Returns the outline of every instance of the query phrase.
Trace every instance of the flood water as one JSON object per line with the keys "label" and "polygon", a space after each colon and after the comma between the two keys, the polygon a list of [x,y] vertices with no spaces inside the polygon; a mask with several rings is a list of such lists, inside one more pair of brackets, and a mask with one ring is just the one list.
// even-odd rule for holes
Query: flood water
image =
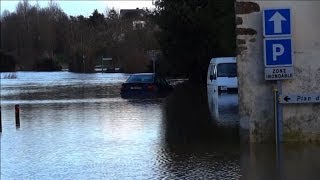
{"label": "flood water", "polygon": [[[176,84],[174,92],[165,98],[157,99],[122,99],[119,94],[121,83],[127,79],[128,75],[124,74],[78,74],[66,72],[48,72],[44,73],[26,72],[18,72],[15,79],[3,79],[5,74],[1,73],[1,96],[2,118],[1,149],[1,179],[122,179],[243,179],[318,179],[320,170],[320,149],[318,145],[285,146],[280,164],[276,159],[274,148],[269,145],[256,145],[240,144],[239,139],[237,112],[234,106],[225,107],[227,103],[220,109],[221,117],[228,118],[226,123],[220,123],[211,116],[205,87],[198,87],[189,83],[176,83],[179,81],[171,80]],[[14,104],[20,104],[21,128],[15,127]],[[220,102],[229,102],[230,95],[220,98]]]}

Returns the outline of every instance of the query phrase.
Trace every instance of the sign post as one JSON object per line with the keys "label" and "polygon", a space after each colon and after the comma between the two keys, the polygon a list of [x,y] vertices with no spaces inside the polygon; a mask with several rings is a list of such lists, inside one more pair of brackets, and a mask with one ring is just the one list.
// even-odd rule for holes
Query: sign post
{"label": "sign post", "polygon": [[153,73],[156,73],[156,63],[157,57],[159,53],[159,52],[155,50],[151,50],[147,52],[147,53],[151,59],[153,63]]}
{"label": "sign post", "polygon": [[275,107],[274,111],[275,117],[275,141],[278,146],[283,140],[283,135],[282,114],[283,108],[281,103],[279,103],[279,97],[282,93],[282,84],[281,80],[292,79],[294,78],[293,57],[293,45],[291,37],[292,33],[291,26],[291,9],[287,8],[276,8],[274,9],[265,9],[263,12],[263,24],[264,46],[264,54],[265,76],[265,80],[276,80],[277,84],[274,93]]}

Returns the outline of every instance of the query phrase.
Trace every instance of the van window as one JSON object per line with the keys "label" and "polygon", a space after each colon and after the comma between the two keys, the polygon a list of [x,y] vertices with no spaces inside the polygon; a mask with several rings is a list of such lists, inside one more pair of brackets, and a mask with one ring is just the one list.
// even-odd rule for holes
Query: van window
{"label": "van window", "polygon": [[220,63],[222,64],[218,64],[217,68],[218,70],[217,74],[219,78],[220,77],[236,77],[237,75],[237,68],[236,63]]}

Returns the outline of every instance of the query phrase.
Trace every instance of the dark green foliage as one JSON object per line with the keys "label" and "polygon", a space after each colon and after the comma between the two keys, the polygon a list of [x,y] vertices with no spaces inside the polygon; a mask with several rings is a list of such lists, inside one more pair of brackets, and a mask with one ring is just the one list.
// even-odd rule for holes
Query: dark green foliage
{"label": "dark green foliage", "polygon": [[13,56],[6,52],[0,49],[0,72],[11,72],[15,71],[16,62],[14,60]]}
{"label": "dark green foliage", "polygon": [[[50,3],[46,9],[31,5],[26,1],[19,2],[15,13],[4,12],[1,18],[2,48],[12,53],[20,70],[32,70],[36,67],[40,68],[38,59],[45,57],[57,62],[69,65],[69,70],[76,72],[94,72],[95,65],[100,65],[102,57],[112,57],[113,61],[111,66],[122,67],[125,72],[143,72],[152,70],[152,62],[146,52],[162,49],[162,54],[156,64],[157,71],[165,75],[188,77],[195,81],[200,82],[205,80],[209,59],[218,56],[235,56],[234,13],[233,0],[158,0],[155,12],[141,9],[126,11],[132,12],[123,17],[114,9],[109,10],[105,15],[96,10],[88,17],[81,16],[73,17],[68,17],[56,3]],[[144,27],[140,24],[138,28],[133,27],[133,20],[145,21]]]}
{"label": "dark green foliage", "polygon": [[170,0],[158,0],[156,3],[156,11],[154,12],[153,19],[155,23],[159,25],[161,30],[157,36],[165,57],[164,59],[180,74],[188,75],[191,80],[198,82],[204,82],[206,77],[207,69],[210,58],[221,56],[235,56],[235,40],[234,9],[233,0],[215,0],[211,1],[207,0],[178,0],[174,1]]}
{"label": "dark green foliage", "polygon": [[39,71],[60,71],[62,70],[62,66],[61,65],[60,66],[58,62],[53,60],[54,59],[48,58],[44,58],[39,60],[35,63],[34,70]]}
{"label": "dark green foliage", "polygon": [[88,20],[90,24],[91,25],[95,27],[99,25],[104,23],[104,18],[105,18],[103,14],[99,13],[97,9],[95,9],[91,16],[90,15]]}
{"label": "dark green foliage", "polygon": [[[138,30],[133,29],[133,19],[121,19],[119,13],[114,9],[109,10],[104,14],[94,10],[92,14],[88,17],[80,16],[74,17],[72,16],[68,17],[56,3],[50,2],[48,7],[42,8],[36,5],[31,5],[27,0],[23,0],[17,4],[16,11],[11,13],[5,10],[1,17],[1,48],[11,53],[15,61],[10,65],[10,61],[6,62],[14,71],[16,66],[20,70],[56,70],[61,68],[56,68],[56,62],[62,65],[68,65],[69,71],[85,73],[95,72],[95,65],[101,65],[101,57],[110,57],[114,60],[110,64],[110,66],[123,68],[127,72],[136,72],[147,71],[147,65],[151,62],[146,55],[147,50],[152,50],[158,48],[157,42],[154,37],[153,31],[153,27],[148,24],[146,27]],[[147,11],[139,9],[138,13]],[[148,19],[141,19],[146,21]],[[50,60],[43,60],[47,58]]]}

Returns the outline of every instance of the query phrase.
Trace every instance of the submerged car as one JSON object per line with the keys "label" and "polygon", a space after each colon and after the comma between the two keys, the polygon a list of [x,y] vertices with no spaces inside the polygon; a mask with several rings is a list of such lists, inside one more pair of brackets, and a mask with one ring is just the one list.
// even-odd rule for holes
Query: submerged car
{"label": "submerged car", "polygon": [[121,89],[121,96],[122,98],[141,97],[163,97],[167,95],[173,88],[164,78],[157,75],[153,73],[139,73],[137,74],[133,74],[128,78],[126,82],[122,84]]}

